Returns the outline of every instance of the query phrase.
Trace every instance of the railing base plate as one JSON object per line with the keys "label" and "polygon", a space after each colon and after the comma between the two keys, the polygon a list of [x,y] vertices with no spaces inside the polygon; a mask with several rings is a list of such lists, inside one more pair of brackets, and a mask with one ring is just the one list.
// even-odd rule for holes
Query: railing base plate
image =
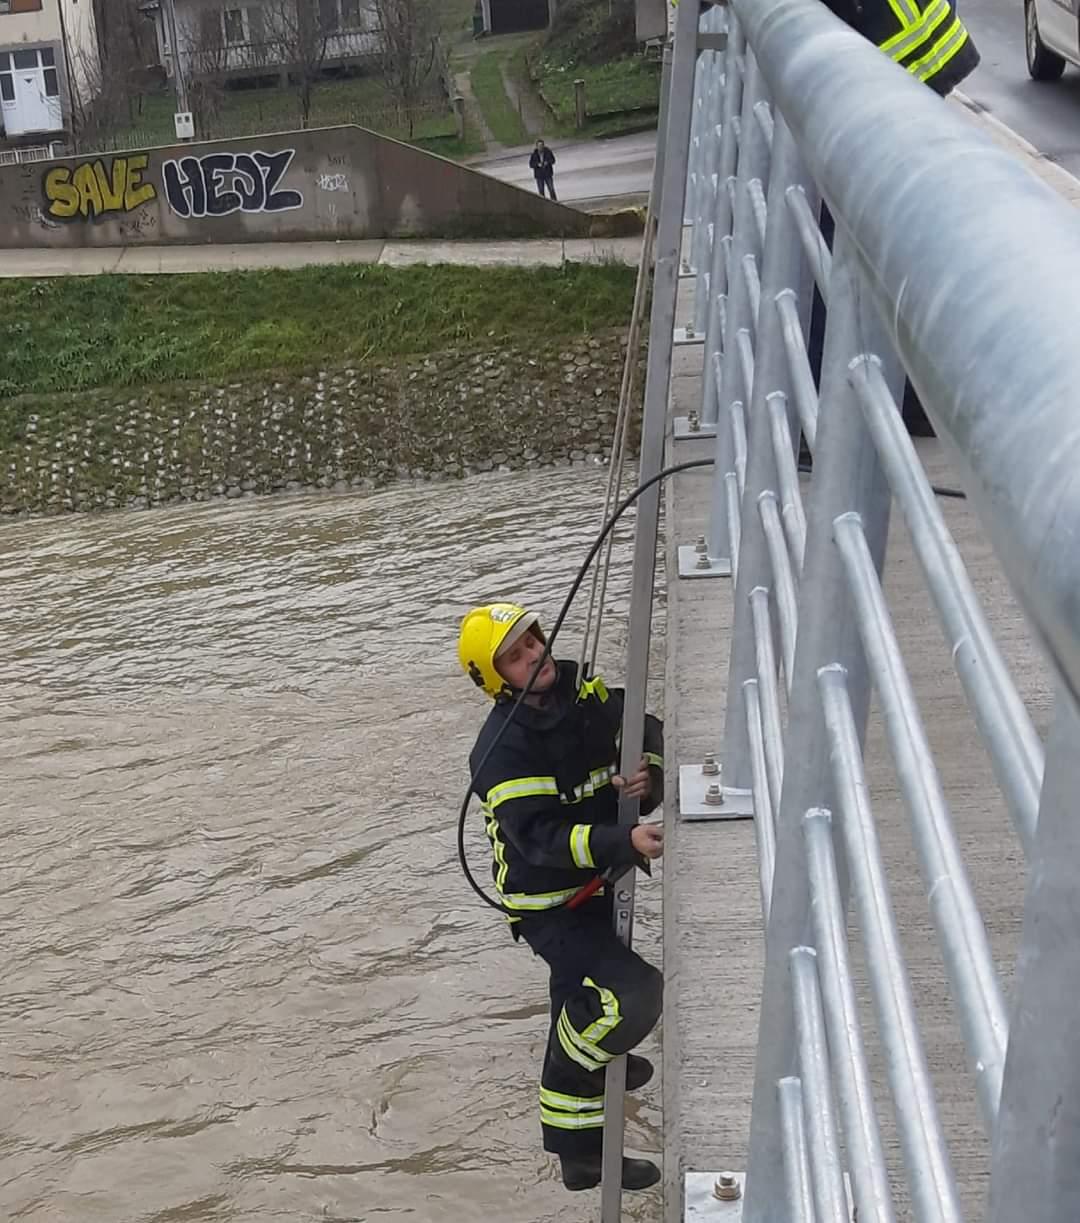
{"label": "railing base plate", "polygon": [[679,577],[689,579],[731,577],[731,566],[730,559],[707,556],[708,565],[699,564],[702,554],[697,551],[695,545],[683,545],[678,548]]}
{"label": "railing base plate", "polygon": [[[701,763],[679,766],[679,815],[684,820],[709,821],[753,818],[753,794],[748,790],[735,789],[723,785],[718,774],[705,774]],[[722,803],[708,802],[706,797],[709,785],[720,785]]]}
{"label": "railing base plate", "polygon": [[673,335],[673,343],[675,347],[703,346],[705,338],[704,334],[696,330],[691,330],[686,327],[675,327]]}
{"label": "railing base plate", "polygon": [[743,1215],[743,1191],[746,1176],[742,1173],[734,1173],[741,1194],[736,1200],[722,1200],[717,1197],[715,1191],[720,1173],[710,1172],[685,1172],[684,1177],[684,1223],[741,1223]]}
{"label": "railing base plate", "polygon": [[715,439],[716,433],[716,423],[703,423],[699,421],[696,428],[690,429],[690,418],[686,416],[676,416],[673,422],[673,440]]}

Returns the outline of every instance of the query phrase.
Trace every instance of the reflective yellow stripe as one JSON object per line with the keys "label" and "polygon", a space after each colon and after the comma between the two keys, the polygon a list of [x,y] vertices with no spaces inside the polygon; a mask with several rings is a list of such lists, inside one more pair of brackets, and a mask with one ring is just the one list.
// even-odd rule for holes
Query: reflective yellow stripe
{"label": "reflective yellow stripe", "polygon": [[663,757],[655,753],[645,752],[645,759],[648,765],[663,769]]}
{"label": "reflective yellow stripe", "polygon": [[509,868],[505,855],[505,846],[499,834],[498,822],[491,810],[485,805],[486,822],[485,826],[488,837],[492,845],[493,854],[498,869],[495,877],[496,888],[501,894],[505,883]]}
{"label": "reflective yellow stripe", "polygon": [[604,1106],[604,1096],[582,1097],[575,1097],[551,1090],[540,1086],[540,1101],[543,1106],[563,1112],[581,1113],[598,1111],[603,1112]]}
{"label": "reflective yellow stripe", "polygon": [[587,977],[583,981],[584,985],[597,991],[600,998],[604,1013],[582,1033],[582,1038],[599,1053],[603,1053],[596,1044],[615,1029],[621,1021],[621,1017],[618,1000],[613,992],[596,984],[591,978]]}
{"label": "reflective yellow stripe", "polygon": [[573,798],[568,799],[564,796],[560,796],[563,804],[572,805],[580,802],[585,798],[593,797],[600,790],[610,784],[611,779],[615,774],[615,766],[607,766],[592,771],[587,780],[574,788]]}
{"label": "reflective yellow stripe", "polygon": [[597,676],[592,679],[581,683],[578,694],[579,700],[587,697],[594,694],[601,702],[606,702],[609,697],[609,693],[601,677]]}
{"label": "reflective yellow stripe", "polygon": [[555,778],[550,776],[511,779],[492,787],[487,793],[486,804],[492,811],[508,800],[522,797],[545,796],[558,797],[559,791]]}
{"label": "reflective yellow stripe", "polygon": [[908,66],[907,70],[917,77],[920,81],[927,81],[944,67],[961,49],[969,37],[965,27],[956,19],[928,55],[914,64]]}
{"label": "reflective yellow stripe", "polygon": [[912,0],[889,0],[890,7],[903,29],[909,28],[919,20],[919,10]]}
{"label": "reflective yellow stripe", "polygon": [[912,25],[905,25],[895,34],[879,45],[879,49],[888,54],[894,59],[898,60],[915,48],[922,42],[931,23],[935,25],[949,12],[947,0],[933,0]]}
{"label": "reflective yellow stripe", "polygon": [[590,843],[592,824],[577,824],[570,829],[570,851],[574,864],[581,868],[595,868]]}
{"label": "reflective yellow stripe", "polygon": [[556,907],[573,897],[579,891],[577,887],[555,892],[531,894],[506,893],[499,889],[499,895],[504,905],[509,908],[522,911],[539,911]]}
{"label": "reflective yellow stripe", "polygon": [[586,1069],[592,1071],[601,1069],[612,1060],[612,1056],[586,1040],[575,1030],[569,1020],[564,1007],[560,1014],[556,1027],[561,1046],[569,1058]]}
{"label": "reflective yellow stripe", "polygon": [[541,1107],[541,1119],[542,1123],[551,1127],[566,1130],[577,1130],[602,1127],[604,1123],[604,1112],[576,1115],[557,1112],[553,1112]]}
{"label": "reflective yellow stripe", "polygon": [[908,56],[918,53],[928,46],[937,45],[934,41],[935,33],[942,24],[948,21],[953,12],[947,3],[943,3],[934,13],[933,19],[920,26],[920,37],[916,43],[908,46],[900,53],[892,52],[893,58],[907,69],[908,65],[901,62]]}

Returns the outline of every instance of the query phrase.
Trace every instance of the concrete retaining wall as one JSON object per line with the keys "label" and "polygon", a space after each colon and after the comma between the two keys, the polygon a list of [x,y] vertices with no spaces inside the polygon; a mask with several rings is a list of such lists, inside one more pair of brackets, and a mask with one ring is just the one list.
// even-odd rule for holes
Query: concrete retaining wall
{"label": "concrete retaining wall", "polygon": [[453,350],[392,365],[314,369],[305,376],[264,377],[225,385],[179,383],[133,391],[100,390],[51,396],[22,396],[5,402],[0,427],[0,516],[151,506],[317,488],[372,487],[399,480],[447,478],[500,469],[526,469],[575,462],[600,462],[608,453],[617,411],[626,339],[614,332],[590,338],[487,350]]}
{"label": "concrete retaining wall", "polygon": [[416,237],[589,236],[592,218],[448,160],[359,127],[348,126],[237,140],[219,141],[0,168],[0,248],[77,247]]}

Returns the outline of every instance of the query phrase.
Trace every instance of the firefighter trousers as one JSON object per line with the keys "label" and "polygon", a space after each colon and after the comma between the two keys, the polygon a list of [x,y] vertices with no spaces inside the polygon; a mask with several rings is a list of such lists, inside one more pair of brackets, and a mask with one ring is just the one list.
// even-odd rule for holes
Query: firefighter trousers
{"label": "firefighter trousers", "polygon": [[612,1058],[629,1052],[653,1029],[662,1009],[662,974],[621,942],[613,931],[611,900],[599,896],[573,912],[565,909],[526,918],[519,925],[519,933],[550,968],[551,1025],[543,1064],[540,1089],[540,1110],[544,1150],[569,1157],[588,1157],[602,1152],[605,1069]]}

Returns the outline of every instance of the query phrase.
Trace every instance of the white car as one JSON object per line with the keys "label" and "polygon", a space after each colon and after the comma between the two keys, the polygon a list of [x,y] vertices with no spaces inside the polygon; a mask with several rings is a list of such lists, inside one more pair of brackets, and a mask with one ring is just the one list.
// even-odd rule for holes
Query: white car
{"label": "white car", "polygon": [[1067,63],[1080,67],[1080,11],[1076,0],[1024,0],[1026,58],[1030,76],[1037,81],[1052,81],[1060,78]]}

